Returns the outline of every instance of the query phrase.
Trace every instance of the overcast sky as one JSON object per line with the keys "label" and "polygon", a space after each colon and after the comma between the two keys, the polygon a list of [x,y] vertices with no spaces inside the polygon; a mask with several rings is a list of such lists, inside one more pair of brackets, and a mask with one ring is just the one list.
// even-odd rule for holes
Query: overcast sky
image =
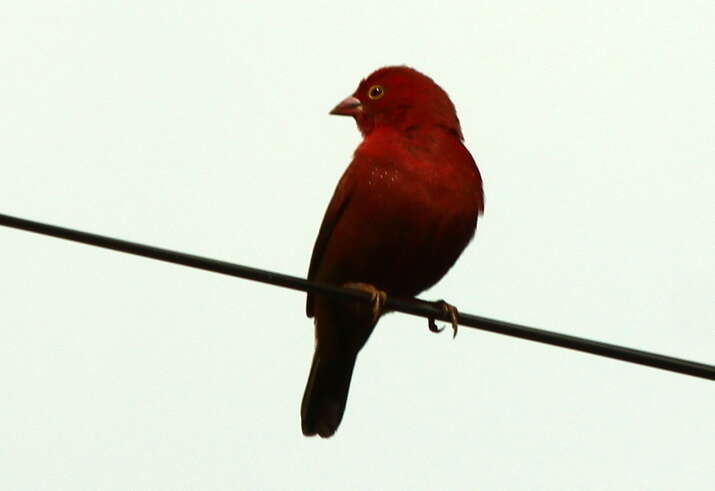
{"label": "overcast sky", "polygon": [[[361,136],[350,119],[328,116],[328,111],[376,67],[406,63],[432,76],[451,96],[484,179],[487,206],[475,240],[445,279],[422,297],[447,300],[467,312],[715,364],[715,195],[715,29],[715,4],[711,1],[402,2],[171,2],[129,1],[28,1],[4,7],[0,23],[0,212],[305,277],[313,244],[325,207]],[[429,334],[424,320],[399,314],[384,318],[358,360],[344,422],[332,440],[305,439],[300,432],[299,407],[313,350],[312,322],[304,316],[304,294],[0,227],[0,398],[0,488],[9,490],[348,489],[587,489],[710,490],[715,476],[715,383],[465,328],[456,339]]]}

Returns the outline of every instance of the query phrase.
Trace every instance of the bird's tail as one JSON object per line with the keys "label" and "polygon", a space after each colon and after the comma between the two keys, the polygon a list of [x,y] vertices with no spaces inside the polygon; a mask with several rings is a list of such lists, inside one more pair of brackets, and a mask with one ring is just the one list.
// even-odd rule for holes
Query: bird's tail
{"label": "bird's tail", "polygon": [[357,354],[342,353],[341,356],[322,356],[318,349],[316,348],[301,407],[302,431],[305,436],[312,436],[317,434],[324,438],[332,436],[337,429],[342,419],[346,404],[352,374]]}

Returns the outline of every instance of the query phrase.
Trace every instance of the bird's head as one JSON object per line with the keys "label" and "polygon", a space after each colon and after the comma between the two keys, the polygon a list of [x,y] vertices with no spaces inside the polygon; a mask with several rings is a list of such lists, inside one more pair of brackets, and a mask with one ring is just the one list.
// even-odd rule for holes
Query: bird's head
{"label": "bird's head", "polygon": [[425,125],[440,126],[462,139],[461,129],[454,106],[445,91],[430,78],[414,69],[404,66],[392,66],[379,69],[361,81],[356,91],[337,105],[329,114],[353,116],[362,134],[367,137],[376,127],[388,127],[404,131]]}

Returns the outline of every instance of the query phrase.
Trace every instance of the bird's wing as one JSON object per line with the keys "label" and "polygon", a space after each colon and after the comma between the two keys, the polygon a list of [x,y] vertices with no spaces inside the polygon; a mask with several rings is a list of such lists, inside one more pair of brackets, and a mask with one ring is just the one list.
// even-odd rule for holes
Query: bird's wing
{"label": "bird's wing", "polygon": [[[349,168],[339,182],[326,211],[314,246],[309,269],[308,280],[314,280],[323,258],[324,253],[326,249],[336,225],[339,221],[350,201],[352,187],[348,175]],[[306,313],[308,317],[313,317],[314,311],[314,295],[308,291],[306,306]]]}

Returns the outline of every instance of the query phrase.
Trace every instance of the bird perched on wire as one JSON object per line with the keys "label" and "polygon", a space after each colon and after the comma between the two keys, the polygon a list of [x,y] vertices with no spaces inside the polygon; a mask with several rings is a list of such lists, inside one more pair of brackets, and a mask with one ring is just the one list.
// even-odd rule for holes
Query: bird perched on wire
{"label": "bird perched on wire", "polygon": [[[363,137],[350,164],[338,183],[326,212],[314,246],[308,279],[346,286],[369,292],[372,304],[337,299],[309,293],[306,308],[308,317],[314,317],[316,342],[314,356],[301,407],[302,429],[304,436],[332,437],[342,420],[356,358],[383,313],[386,296],[413,297],[436,283],[447,273],[474,235],[478,217],[482,213],[484,204],[481,175],[465,144],[455,109],[446,92],[427,76],[407,66],[391,66],[377,70],[361,82],[355,92],[336,106],[330,114],[353,116]],[[456,309],[441,301],[441,306],[450,314],[456,330]]]}

